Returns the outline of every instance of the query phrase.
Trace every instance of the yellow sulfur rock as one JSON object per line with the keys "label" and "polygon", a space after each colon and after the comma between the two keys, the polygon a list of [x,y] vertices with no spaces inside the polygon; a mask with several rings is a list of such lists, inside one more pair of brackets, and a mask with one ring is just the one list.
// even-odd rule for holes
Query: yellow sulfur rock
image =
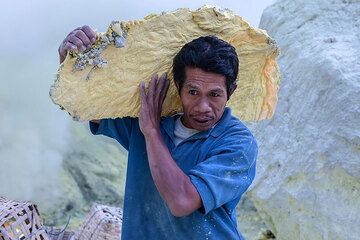
{"label": "yellow sulfur rock", "polygon": [[246,121],[254,121],[271,118],[275,110],[280,80],[280,76],[276,60],[279,50],[276,44],[267,34],[264,30],[254,28],[241,18],[228,10],[219,10],[213,7],[205,6],[195,11],[187,9],[179,9],[175,11],[158,15],[152,14],[139,21],[113,22],[105,33],[98,34],[97,41],[91,49],[84,53],[70,53],[60,67],[57,78],[50,91],[50,95],[53,101],[67,111],[75,120],[87,120],[128,116],[138,116],[140,106],[139,83],[143,80],[149,82],[152,74],[167,72],[171,82],[169,90],[163,106],[163,115],[170,115],[182,110],[181,103],[172,78],[172,62],[174,57],[184,44],[200,36],[215,35],[233,45],[236,49],[240,62],[238,80],[238,86],[228,103],[235,115]]}

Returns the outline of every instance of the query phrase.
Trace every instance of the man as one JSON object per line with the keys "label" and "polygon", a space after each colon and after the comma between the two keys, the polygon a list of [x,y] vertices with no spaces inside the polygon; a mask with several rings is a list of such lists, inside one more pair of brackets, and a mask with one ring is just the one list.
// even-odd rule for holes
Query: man
{"label": "man", "polygon": [[[226,108],[226,103],[236,88],[236,80],[238,72],[238,59],[234,48],[229,44],[213,36],[209,36],[196,39],[185,45],[176,56],[173,63],[174,80],[179,92],[183,108],[183,113],[168,117],[160,117],[162,106],[170,82],[165,74],[160,77],[153,75],[147,95],[144,83],[140,83],[141,107],[139,118],[128,117],[113,119],[94,120],[89,123],[93,134],[102,134],[115,139],[128,151],[128,165],[126,183],[122,232],[122,239],[243,239],[237,228],[236,217],[236,206],[242,195],[249,187],[254,178],[257,153],[257,144],[251,132],[236,118],[231,115],[231,109]],[[87,26],[73,30],[59,47],[60,61],[64,60],[67,50],[75,50],[84,51],[95,42],[95,33]]]}

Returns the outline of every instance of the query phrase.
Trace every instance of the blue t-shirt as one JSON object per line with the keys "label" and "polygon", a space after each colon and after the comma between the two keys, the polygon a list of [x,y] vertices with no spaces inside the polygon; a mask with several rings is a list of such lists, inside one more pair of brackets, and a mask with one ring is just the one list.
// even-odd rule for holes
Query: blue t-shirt
{"label": "blue t-shirt", "polygon": [[257,144],[255,139],[248,128],[236,118],[232,116],[230,108],[226,108],[222,117],[215,127],[209,130],[197,133],[175,146],[174,141],[174,126],[178,115],[170,117],[162,117],[160,127],[164,141],[177,165],[187,174],[199,193],[204,206],[185,217],[176,217],[172,215],[166,203],[161,197],[152,178],[148,162],[144,136],[139,127],[138,118],[101,119],[100,124],[90,123],[90,128],[93,134],[102,134],[115,139],[128,151],[128,161],[123,212],[122,239],[129,240],[155,239],[160,240],[177,239],[181,240],[200,239],[214,239],[218,240],[243,239],[237,228],[236,215],[236,206],[242,195],[248,188],[254,179],[257,154]]}

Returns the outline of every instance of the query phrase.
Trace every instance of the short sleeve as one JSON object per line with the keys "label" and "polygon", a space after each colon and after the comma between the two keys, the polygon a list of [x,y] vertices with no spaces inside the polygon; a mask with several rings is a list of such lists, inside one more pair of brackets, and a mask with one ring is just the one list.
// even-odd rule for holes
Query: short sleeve
{"label": "short sleeve", "polygon": [[229,140],[223,141],[212,149],[208,155],[208,158],[195,166],[189,171],[188,175],[198,192],[203,202],[203,208],[199,210],[205,214],[241,196],[250,186],[255,176],[256,161],[258,149],[256,141],[252,135],[251,136],[241,137],[232,136]]}
{"label": "short sleeve", "polygon": [[104,135],[108,137],[112,138],[116,140],[127,150],[129,149],[129,145],[131,136],[132,127],[136,119],[135,118],[125,117],[126,118],[106,119],[101,119],[99,124],[93,122],[89,122],[90,130],[94,135]]}

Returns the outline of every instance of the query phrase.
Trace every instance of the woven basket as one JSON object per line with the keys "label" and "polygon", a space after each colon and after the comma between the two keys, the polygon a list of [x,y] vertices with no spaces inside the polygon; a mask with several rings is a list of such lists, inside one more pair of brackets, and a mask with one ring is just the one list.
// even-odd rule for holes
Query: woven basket
{"label": "woven basket", "polygon": [[121,208],[111,207],[103,205],[98,204],[94,204],[91,208],[90,212],[87,216],[85,221],[82,225],[80,229],[75,235],[75,240],[119,240],[121,237],[122,212]]}
{"label": "woven basket", "polygon": [[0,240],[50,240],[42,224],[39,212],[36,205],[32,203],[27,201],[19,202],[6,199],[7,198],[0,197]]}
{"label": "woven basket", "polygon": [[50,238],[50,240],[72,240],[76,239],[74,237],[75,233],[71,231],[65,231],[58,229],[54,229],[56,230],[51,230],[51,232],[48,232],[48,234]]}

